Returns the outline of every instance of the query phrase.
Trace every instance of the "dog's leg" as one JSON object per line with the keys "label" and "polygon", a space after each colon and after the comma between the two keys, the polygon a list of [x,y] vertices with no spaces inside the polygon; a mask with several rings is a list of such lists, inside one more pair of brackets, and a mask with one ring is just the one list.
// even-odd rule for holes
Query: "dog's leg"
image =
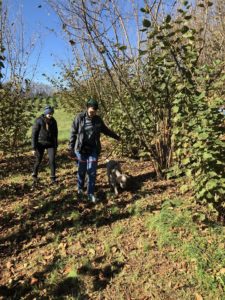
{"label": "dog's leg", "polygon": [[120,193],[118,193],[117,183],[116,174],[113,172],[111,175],[111,185],[113,189],[116,196]]}
{"label": "dog's leg", "polygon": [[108,183],[111,191],[114,191],[113,177],[112,174],[109,174],[108,177]]}
{"label": "dog's leg", "polygon": [[113,189],[116,196],[119,194],[118,191],[116,180],[116,178],[113,178],[112,183],[111,185]]}
{"label": "dog's leg", "polygon": [[118,189],[116,185],[114,185],[114,192],[117,197],[119,193],[118,194]]}

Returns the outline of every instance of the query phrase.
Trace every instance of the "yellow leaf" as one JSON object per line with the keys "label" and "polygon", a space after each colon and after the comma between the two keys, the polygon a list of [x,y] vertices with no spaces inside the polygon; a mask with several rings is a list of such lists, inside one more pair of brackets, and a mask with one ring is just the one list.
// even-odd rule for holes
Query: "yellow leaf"
{"label": "yellow leaf", "polygon": [[11,261],[8,261],[6,264],[7,269],[10,269],[13,265]]}
{"label": "yellow leaf", "polygon": [[198,300],[203,300],[203,298],[200,294],[196,293],[195,295],[195,299]]}
{"label": "yellow leaf", "polygon": [[88,251],[90,255],[95,256],[96,252],[95,253],[95,249],[91,248],[88,250]]}
{"label": "yellow leaf", "polygon": [[224,268],[220,269],[221,270],[217,273],[221,274],[225,274],[225,268]]}

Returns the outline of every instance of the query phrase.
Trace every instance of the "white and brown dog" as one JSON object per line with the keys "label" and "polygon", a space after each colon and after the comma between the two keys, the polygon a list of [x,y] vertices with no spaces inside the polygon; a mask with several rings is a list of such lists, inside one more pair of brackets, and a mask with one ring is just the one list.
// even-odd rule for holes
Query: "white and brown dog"
{"label": "white and brown dog", "polygon": [[118,193],[118,188],[124,189],[125,188],[126,188],[128,177],[126,174],[122,173],[121,166],[119,162],[114,160],[106,160],[106,164],[108,180],[110,186],[114,191],[115,195],[117,196],[119,192]]}

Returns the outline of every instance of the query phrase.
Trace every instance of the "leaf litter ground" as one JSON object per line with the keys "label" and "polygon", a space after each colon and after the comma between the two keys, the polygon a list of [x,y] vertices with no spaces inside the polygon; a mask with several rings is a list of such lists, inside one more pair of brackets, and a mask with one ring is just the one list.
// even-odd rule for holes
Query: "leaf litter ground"
{"label": "leaf litter ground", "polygon": [[[43,163],[40,181],[34,188],[30,176],[33,160],[29,153],[25,153],[16,159],[8,158],[1,158],[1,168],[3,172],[3,179],[1,183],[1,193],[0,224],[1,228],[0,243],[0,299],[143,299],[204,299],[213,299],[208,294],[204,295],[204,291],[194,275],[196,271],[196,262],[185,258],[179,254],[181,248],[171,239],[174,235],[179,236],[184,243],[190,239],[190,232],[181,226],[169,228],[168,234],[162,242],[163,234],[155,227],[151,230],[149,225],[160,213],[164,204],[170,199],[185,198],[180,195],[175,182],[171,180],[157,181],[152,167],[149,161],[142,161],[125,158],[120,158],[123,170],[131,175],[128,189],[121,192],[117,198],[111,193],[107,181],[105,165],[105,158],[110,151],[110,144],[104,144],[105,150],[102,155],[99,164],[96,190],[99,202],[93,206],[86,201],[78,201],[76,197],[76,168],[73,161],[68,158],[63,146],[58,154],[58,184],[50,185],[48,179],[49,170],[46,159]],[[216,273],[223,280],[223,265],[220,265]],[[208,227],[199,222],[197,225],[203,234]],[[185,204],[187,209],[196,209],[187,198]],[[169,211],[180,211],[181,207],[171,204]],[[219,245],[223,249],[223,240]]]}

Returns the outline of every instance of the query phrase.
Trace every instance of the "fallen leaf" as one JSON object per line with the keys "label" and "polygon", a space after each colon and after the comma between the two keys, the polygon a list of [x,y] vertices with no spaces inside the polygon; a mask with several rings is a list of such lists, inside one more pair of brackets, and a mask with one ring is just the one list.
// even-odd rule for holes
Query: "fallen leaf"
{"label": "fallen leaf", "polygon": [[67,265],[64,270],[63,273],[63,274],[67,274],[70,273],[73,267],[74,266],[68,265]]}
{"label": "fallen leaf", "polygon": [[111,249],[113,253],[116,253],[118,249],[116,246],[113,246]]}
{"label": "fallen leaf", "polygon": [[30,284],[33,285],[37,283],[38,281],[38,279],[34,277],[32,277],[31,280]]}
{"label": "fallen leaf", "polygon": [[6,264],[7,269],[10,269],[13,265],[11,261],[8,261]]}
{"label": "fallen leaf", "polygon": [[225,274],[225,268],[224,268],[220,269],[221,270],[217,273],[221,274]]}
{"label": "fallen leaf", "polygon": [[196,293],[195,295],[195,299],[198,300],[203,300],[203,298],[200,294]]}
{"label": "fallen leaf", "polygon": [[54,254],[52,253],[49,255],[44,256],[44,259],[47,260],[52,260],[54,256]]}
{"label": "fallen leaf", "polygon": [[95,253],[95,249],[91,248],[88,250],[88,251],[90,255],[95,256],[96,252]]}
{"label": "fallen leaf", "polygon": [[66,249],[68,246],[68,244],[66,243],[61,242],[58,246],[58,249]]}

